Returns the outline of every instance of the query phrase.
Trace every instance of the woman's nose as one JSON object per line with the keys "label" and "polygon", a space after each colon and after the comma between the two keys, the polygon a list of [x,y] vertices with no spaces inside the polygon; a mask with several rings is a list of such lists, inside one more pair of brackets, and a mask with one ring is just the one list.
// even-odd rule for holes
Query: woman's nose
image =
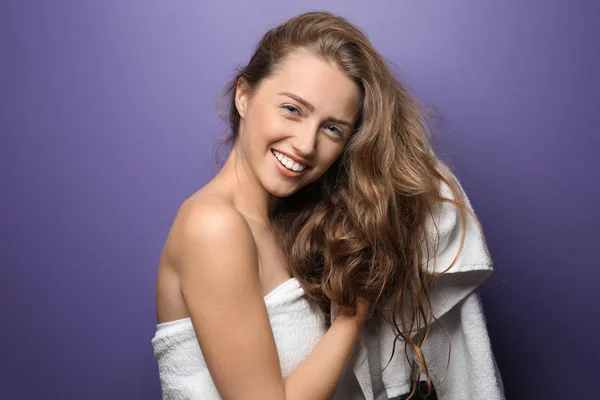
{"label": "woman's nose", "polygon": [[292,142],[292,146],[298,155],[307,158],[313,156],[316,150],[317,143],[318,139],[318,128],[310,127],[306,127],[298,131],[295,135]]}

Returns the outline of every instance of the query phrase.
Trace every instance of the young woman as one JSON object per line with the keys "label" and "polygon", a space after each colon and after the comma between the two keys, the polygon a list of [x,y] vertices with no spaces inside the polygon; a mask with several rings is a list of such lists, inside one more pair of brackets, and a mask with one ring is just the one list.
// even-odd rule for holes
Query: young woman
{"label": "young woman", "polygon": [[[315,12],[300,15],[267,32],[250,60],[228,87],[232,150],[217,176],[183,203],[178,211],[162,253],[157,281],[157,305],[158,329],[153,341],[165,399],[196,398],[255,399],[327,399],[334,395],[366,318],[384,320],[395,331],[391,342],[402,341],[410,355],[411,381],[430,381],[422,346],[435,317],[430,294],[438,272],[426,268],[435,249],[428,229],[433,207],[444,200],[459,208],[462,221],[469,209],[457,183],[433,152],[417,102],[392,75],[384,60],[360,30],[336,15]],[[450,190],[452,199],[443,198],[441,182]],[[335,314],[327,317],[333,303]]]}

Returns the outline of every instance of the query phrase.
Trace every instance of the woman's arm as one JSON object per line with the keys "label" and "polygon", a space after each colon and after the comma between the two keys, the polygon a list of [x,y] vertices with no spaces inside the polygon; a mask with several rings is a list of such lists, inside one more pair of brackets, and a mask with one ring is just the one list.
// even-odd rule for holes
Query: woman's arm
{"label": "woman's arm", "polygon": [[343,310],[340,311],[329,329],[313,351],[285,381],[286,399],[290,400],[301,399],[329,399],[334,393],[355,343],[366,315],[367,309],[367,303],[360,301],[354,315]]}
{"label": "woman's arm", "polygon": [[329,398],[334,392],[359,332],[365,306],[355,315],[349,312],[340,314],[312,353],[285,381],[282,377],[278,355],[258,276],[257,251],[251,231],[243,217],[234,209],[227,205],[214,202],[205,202],[201,204],[184,205],[179,211],[169,235],[167,253],[179,272],[183,296],[186,302],[201,349],[212,378],[223,399],[305,399],[316,400]]}

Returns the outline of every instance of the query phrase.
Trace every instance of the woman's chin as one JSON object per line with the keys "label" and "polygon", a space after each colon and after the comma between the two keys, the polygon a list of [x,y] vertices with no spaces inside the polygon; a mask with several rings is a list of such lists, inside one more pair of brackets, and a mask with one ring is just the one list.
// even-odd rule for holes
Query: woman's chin
{"label": "woman's chin", "polygon": [[274,186],[270,187],[266,187],[267,191],[274,196],[279,198],[283,198],[288,197],[294,194],[298,189],[297,187],[291,187],[289,186],[285,187],[277,186]]}
{"label": "woman's chin", "polygon": [[297,190],[289,190],[285,191],[281,190],[283,191],[271,191],[270,193],[274,196],[280,198],[285,198],[290,196],[294,194]]}

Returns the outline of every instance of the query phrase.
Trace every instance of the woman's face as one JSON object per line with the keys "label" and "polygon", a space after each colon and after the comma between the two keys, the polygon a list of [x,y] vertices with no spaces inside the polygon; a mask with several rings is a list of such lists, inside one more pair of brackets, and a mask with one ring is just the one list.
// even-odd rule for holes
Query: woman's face
{"label": "woman's face", "polygon": [[251,93],[243,83],[239,84],[236,91],[236,105],[241,117],[238,147],[251,170],[266,190],[277,197],[286,197],[319,178],[335,161],[342,152],[349,139],[353,125],[361,106],[361,92],[359,87],[334,65],[305,50],[297,50],[282,60],[271,76],[267,77]]}

